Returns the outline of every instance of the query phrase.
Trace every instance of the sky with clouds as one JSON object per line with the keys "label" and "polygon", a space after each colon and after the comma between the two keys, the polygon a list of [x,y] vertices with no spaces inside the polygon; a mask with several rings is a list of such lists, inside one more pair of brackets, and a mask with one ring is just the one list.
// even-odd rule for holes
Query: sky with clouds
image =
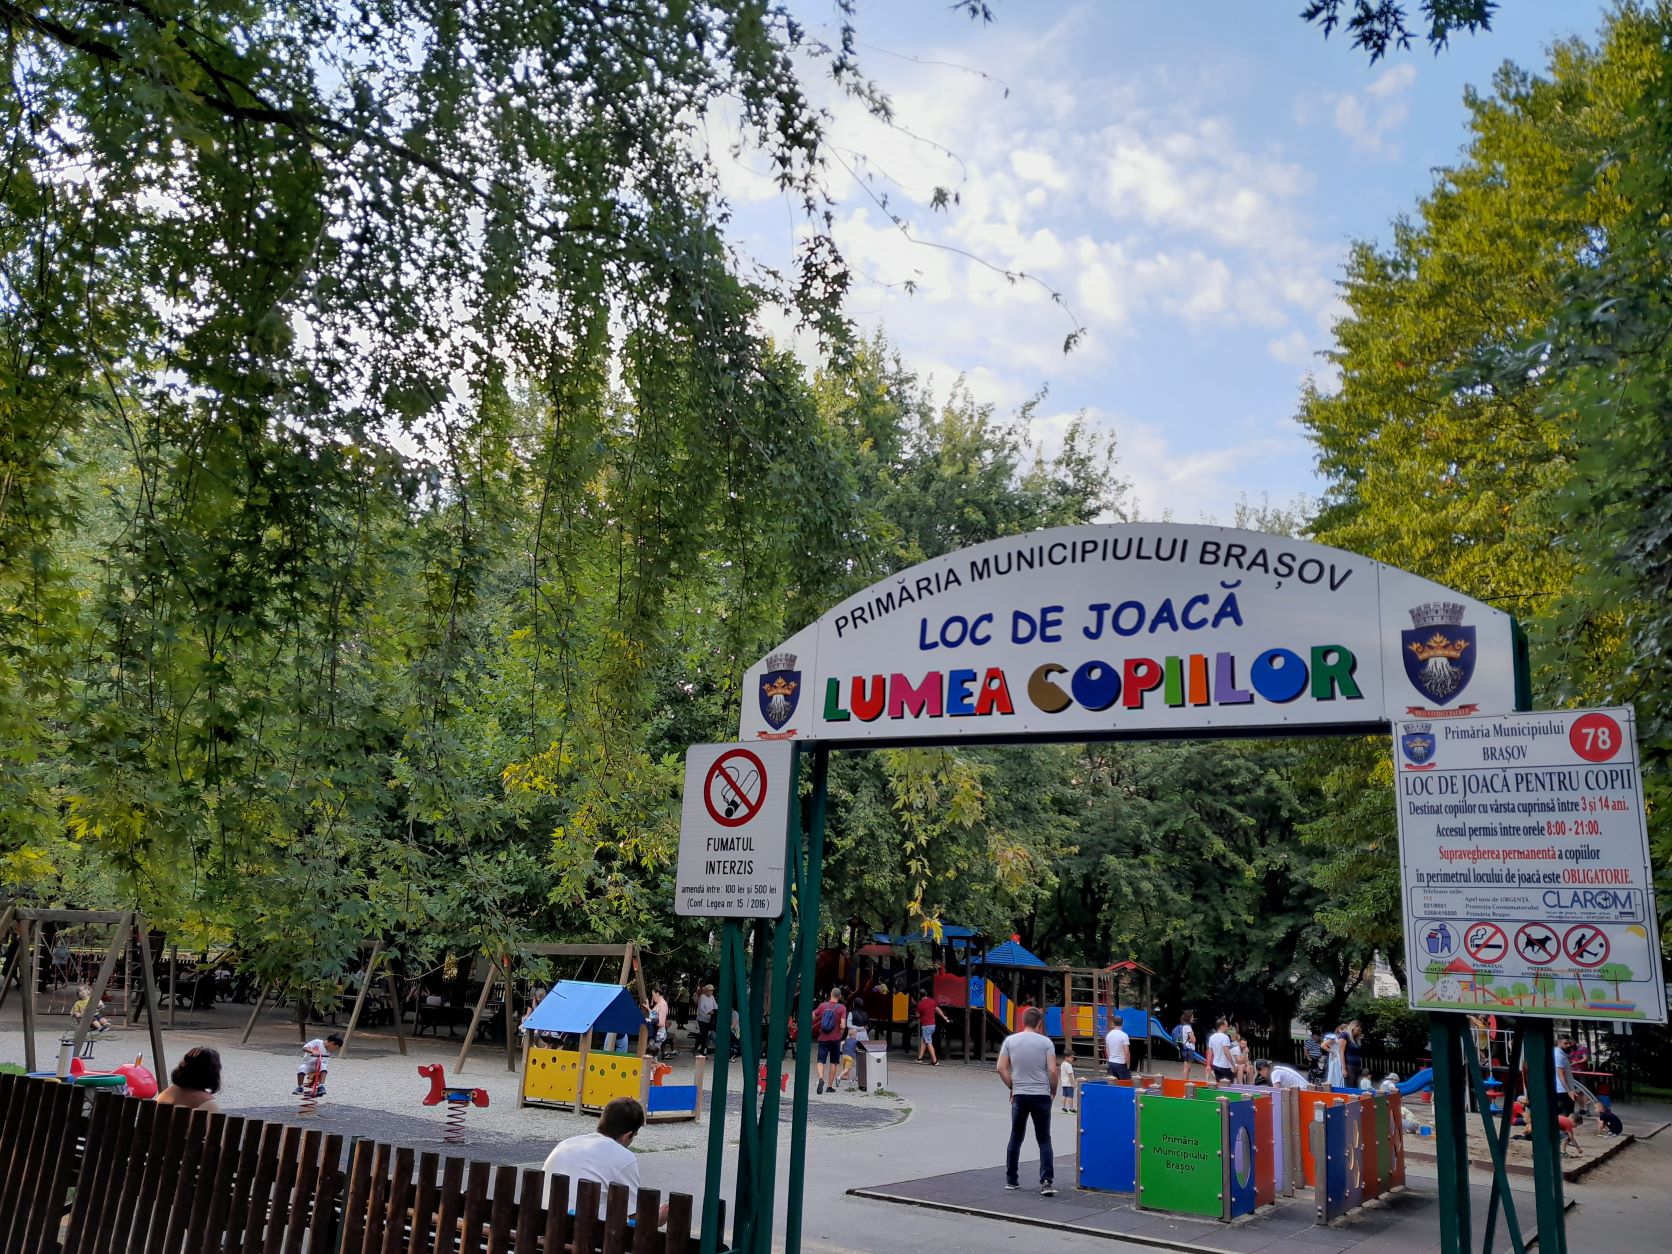
{"label": "sky with clouds", "polygon": [[[942,0],[859,0],[856,15],[863,66],[893,99],[895,127],[876,122],[857,102],[829,94],[837,238],[858,278],[848,308],[862,329],[881,327],[941,393],[961,375],[977,397],[1007,412],[1044,389],[1034,432],[1048,447],[1078,412],[1115,434],[1121,475],[1131,482],[1139,516],[1229,522],[1238,498],[1283,505],[1318,491],[1310,449],[1292,417],[1306,375],[1329,387],[1328,348],[1343,255],[1352,239],[1383,239],[1463,146],[1466,86],[1485,89],[1504,60],[1541,69],[1552,41],[1594,35],[1606,6],[1593,0],[1508,0],[1485,35],[1460,36],[1438,57],[1416,46],[1373,65],[1338,34],[1329,40],[1295,16],[1299,3],[1165,5],[1107,0],[998,0],[992,25],[968,21]],[[782,264],[792,249],[798,220],[748,154],[724,164],[737,244],[767,263]],[[830,0],[795,0],[812,35],[835,37]],[[942,213],[928,205],[936,186],[955,190],[958,202]],[[1071,355],[1061,347],[1078,322],[1087,335]],[[1038,275],[1039,282],[1009,282],[992,267]]]}

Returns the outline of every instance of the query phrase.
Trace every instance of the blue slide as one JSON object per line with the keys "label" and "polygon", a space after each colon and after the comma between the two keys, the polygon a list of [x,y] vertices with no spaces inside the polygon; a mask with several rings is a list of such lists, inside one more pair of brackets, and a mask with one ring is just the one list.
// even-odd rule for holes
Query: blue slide
{"label": "blue slide", "polygon": [[1408,1080],[1402,1082],[1397,1085],[1398,1090],[1402,1096],[1408,1097],[1420,1092],[1428,1090],[1432,1087],[1432,1068],[1424,1068],[1416,1073]]}
{"label": "blue slide", "polygon": [[1181,1051],[1170,1033],[1154,1015],[1147,1016],[1140,1008],[1128,1007],[1117,1011],[1122,1023],[1122,1027],[1133,1040],[1147,1037],[1162,1044],[1176,1056],[1182,1053],[1185,1060],[1195,1063],[1204,1063],[1204,1058],[1194,1050]]}

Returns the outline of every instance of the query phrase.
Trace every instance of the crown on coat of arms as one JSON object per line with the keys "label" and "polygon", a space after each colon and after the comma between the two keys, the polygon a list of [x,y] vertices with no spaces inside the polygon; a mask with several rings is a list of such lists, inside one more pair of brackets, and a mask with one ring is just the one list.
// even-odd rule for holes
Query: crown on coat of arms
{"label": "crown on coat of arms", "polygon": [[1421,629],[1462,625],[1465,609],[1461,604],[1446,602],[1425,603],[1409,610],[1415,629]]}
{"label": "crown on coat of arms", "polygon": [[1430,732],[1432,724],[1428,722],[1411,722],[1406,725],[1408,729],[1408,734],[1425,734]]}
{"label": "crown on coat of arms", "polygon": [[798,655],[787,653],[781,653],[768,656],[765,668],[769,671],[795,670]]}

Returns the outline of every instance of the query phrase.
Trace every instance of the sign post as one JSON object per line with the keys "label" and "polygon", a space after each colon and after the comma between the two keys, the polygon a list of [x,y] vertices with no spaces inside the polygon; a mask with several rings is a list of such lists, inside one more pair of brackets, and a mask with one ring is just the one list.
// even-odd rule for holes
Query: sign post
{"label": "sign post", "polygon": [[[799,761],[796,745],[786,741],[767,745],[699,745],[688,750],[676,887],[675,914],[720,920],[721,948],[715,1045],[720,1059],[714,1070],[701,1232],[703,1254],[717,1250],[724,1239],[719,1195],[726,1140],[727,1087],[732,1013],[736,1009],[741,1060],[741,1111],[730,1249],[758,1254],[771,1250],[781,1090],[790,1006],[797,1002],[797,984],[809,991],[816,947],[822,802],[816,809],[813,856],[803,859],[798,791]],[[806,1127],[806,1049],[798,1050],[794,1113],[798,1128]],[[792,1153],[789,1207],[793,1222],[798,1222],[802,1163]],[[810,997],[801,996],[802,1040],[810,1039]],[[820,753],[818,776],[822,796],[824,754]]]}
{"label": "sign post", "polygon": [[[1525,1053],[1534,1140],[1534,1180],[1540,1248],[1561,1254],[1565,1247],[1554,1066],[1554,1019],[1629,1019],[1664,1024],[1667,1014],[1633,710],[1531,712],[1393,723],[1409,1003],[1431,1013],[1439,1162],[1445,1251],[1470,1248],[1462,1078],[1483,1096],[1485,1086],[1466,1014],[1514,1016],[1518,1024],[1511,1057]],[[1495,1189],[1487,1227],[1489,1241],[1501,1197],[1515,1247],[1520,1239],[1500,1152],[1495,1153]],[[1512,1066],[1504,1091],[1505,1125],[1495,1140],[1501,1151],[1517,1076]]]}

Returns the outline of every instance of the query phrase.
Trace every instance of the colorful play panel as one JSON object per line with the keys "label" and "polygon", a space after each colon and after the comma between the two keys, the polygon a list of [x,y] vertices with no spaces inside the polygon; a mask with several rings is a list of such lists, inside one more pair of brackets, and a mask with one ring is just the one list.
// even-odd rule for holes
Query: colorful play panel
{"label": "colorful play panel", "polygon": [[1404,1186],[1404,1147],[1399,1095],[1199,1084],[1141,1079],[1135,1082],[1090,1079],[1079,1086],[1074,1180],[1081,1189],[1134,1194],[1138,1209],[1233,1221],[1274,1206],[1309,1187],[1313,1192],[1316,1223],[1325,1225],[1371,1201],[1385,1198]]}
{"label": "colorful play panel", "polygon": [[[668,1085],[661,1082],[671,1069],[644,1055],[646,1022],[644,1012],[631,993],[620,985],[561,980],[523,1021],[522,1105],[543,1105],[572,1110],[597,1111],[615,1097],[636,1097],[644,1106],[649,1121],[677,1121],[698,1119],[702,1102],[702,1063],[699,1059],[693,1084]],[[599,1033],[636,1042],[633,1053],[597,1048]]]}

